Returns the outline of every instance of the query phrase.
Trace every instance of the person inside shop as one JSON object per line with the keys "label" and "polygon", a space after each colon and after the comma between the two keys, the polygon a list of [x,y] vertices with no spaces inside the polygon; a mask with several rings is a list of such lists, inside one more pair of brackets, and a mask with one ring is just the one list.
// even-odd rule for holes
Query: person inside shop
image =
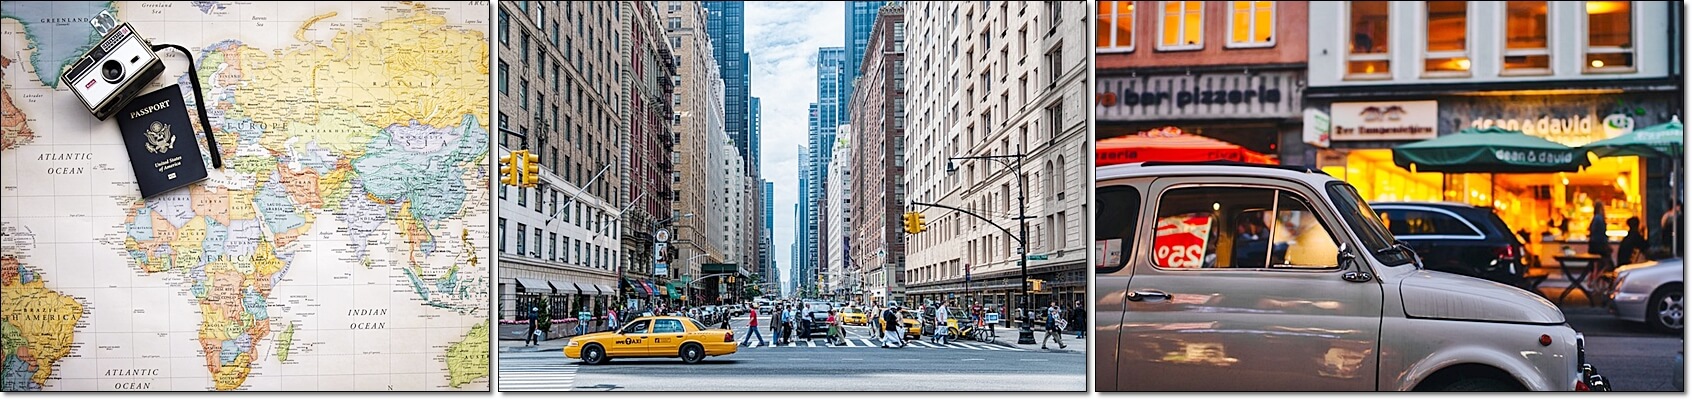
{"label": "person inside shop", "polygon": [[1619,244],[1617,254],[1617,265],[1624,265],[1647,261],[1648,260],[1647,251],[1649,247],[1649,242],[1639,229],[1640,225],[1640,219],[1636,216],[1627,218],[1628,233]]}
{"label": "person inside shop", "polygon": [[1595,271],[1602,272],[1614,266],[1615,259],[1613,258],[1607,233],[1607,224],[1603,201],[1594,202],[1593,218],[1588,228],[1588,253],[1596,255],[1600,258],[1601,264],[1595,267]]}
{"label": "person inside shop", "polygon": [[1677,199],[1671,199],[1671,207],[1662,217],[1656,235],[1663,250],[1659,253],[1666,253],[1668,257],[1683,255],[1683,243],[1679,238],[1681,230],[1681,202]]}

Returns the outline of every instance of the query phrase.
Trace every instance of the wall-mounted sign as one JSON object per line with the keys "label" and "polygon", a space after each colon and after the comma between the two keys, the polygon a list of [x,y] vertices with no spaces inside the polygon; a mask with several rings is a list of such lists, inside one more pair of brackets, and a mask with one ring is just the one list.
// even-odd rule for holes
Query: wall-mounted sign
{"label": "wall-mounted sign", "polygon": [[1247,74],[1236,73],[1123,77],[1107,77],[1099,79],[1095,98],[1096,116],[1099,121],[1131,121],[1222,118],[1292,118],[1297,116],[1302,95],[1302,71],[1278,71]]}
{"label": "wall-mounted sign", "polygon": [[1303,121],[1303,142],[1319,148],[1326,148],[1330,147],[1331,134],[1331,118],[1327,113],[1314,109],[1305,109]]}
{"label": "wall-mounted sign", "polygon": [[1611,114],[1600,119],[1593,115],[1542,115],[1537,118],[1485,117],[1474,119],[1468,125],[1475,128],[1500,127],[1509,130],[1521,131],[1525,134],[1542,138],[1572,147],[1578,147],[1592,142],[1618,136],[1633,130],[1633,118],[1620,114]]}
{"label": "wall-mounted sign", "polygon": [[1420,140],[1436,138],[1438,134],[1438,102],[1432,100],[1422,101],[1334,103],[1331,108],[1331,141],[1386,140]]}

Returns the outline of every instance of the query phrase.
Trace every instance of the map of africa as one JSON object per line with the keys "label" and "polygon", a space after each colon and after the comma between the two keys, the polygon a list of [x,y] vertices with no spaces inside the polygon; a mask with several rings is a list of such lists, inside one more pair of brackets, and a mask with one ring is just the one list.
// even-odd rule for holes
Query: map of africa
{"label": "map of africa", "polygon": [[[489,390],[488,221],[489,6],[486,2],[426,3],[300,2],[7,2],[0,12],[0,299],[0,389],[7,391],[70,390]],[[190,49],[210,123],[225,163],[208,180],[142,200],[115,120],[98,121],[58,79],[59,74],[101,38],[87,22],[107,10],[155,44],[178,44]],[[188,55],[164,49],[165,72],[145,92],[180,83],[193,113]]]}

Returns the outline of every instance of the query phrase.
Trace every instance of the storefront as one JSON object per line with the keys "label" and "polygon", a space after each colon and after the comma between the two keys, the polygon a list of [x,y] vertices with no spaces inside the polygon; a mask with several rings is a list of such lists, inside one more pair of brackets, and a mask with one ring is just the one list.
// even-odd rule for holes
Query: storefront
{"label": "storefront", "polygon": [[[1393,163],[1392,147],[1451,134],[1467,128],[1503,127],[1574,148],[1669,120],[1682,112],[1682,102],[1671,93],[1612,94],[1437,96],[1422,99],[1367,101],[1311,101],[1317,119],[1329,121],[1327,132],[1310,132],[1318,168],[1353,185],[1368,201],[1445,201],[1492,208],[1527,243],[1530,254],[1539,255],[1542,264],[1565,247],[1585,252],[1589,225],[1601,203],[1612,246],[1627,234],[1626,220],[1638,216],[1647,235],[1659,228],[1658,220],[1674,200],[1667,173],[1678,159],[1627,156],[1601,157],[1576,152],[1591,164],[1575,172],[1535,173],[1478,173],[1446,174],[1405,169]],[[1325,135],[1327,149],[1316,138]]]}
{"label": "storefront", "polygon": [[[1129,76],[1120,76],[1121,72],[1099,77],[1095,99],[1097,122],[1096,138],[1101,140],[1155,131],[1193,134],[1233,144],[1280,161],[1283,140],[1298,141],[1302,123],[1300,119],[1304,74],[1303,69],[1255,70],[1238,68],[1214,69],[1205,71],[1130,72]],[[1295,158],[1281,162],[1303,163],[1303,159]]]}

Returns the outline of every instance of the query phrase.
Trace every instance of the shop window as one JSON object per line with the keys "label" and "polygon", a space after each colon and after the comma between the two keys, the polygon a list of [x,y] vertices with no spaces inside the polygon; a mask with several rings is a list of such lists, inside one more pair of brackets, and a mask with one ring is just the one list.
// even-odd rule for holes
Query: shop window
{"label": "shop window", "polygon": [[1227,47],[1234,48],[1265,47],[1273,47],[1275,43],[1273,38],[1275,30],[1275,1],[1231,1],[1229,4],[1228,43]]}
{"label": "shop window", "polygon": [[1098,19],[1096,23],[1096,49],[1102,52],[1133,52],[1134,46],[1135,1],[1100,1],[1098,5]]}
{"label": "shop window", "polygon": [[1634,70],[1633,15],[1630,1],[1590,1],[1585,4],[1587,19],[1585,73],[1630,72]]}
{"label": "shop window", "polygon": [[1164,51],[1192,50],[1203,49],[1203,1],[1160,1],[1160,34],[1157,49]]}
{"label": "shop window", "polygon": [[1348,45],[1346,75],[1346,79],[1390,79],[1389,1],[1354,1],[1349,4],[1348,24],[1350,36]]}
{"label": "shop window", "polygon": [[1094,268],[1096,274],[1107,274],[1114,273],[1122,269],[1131,257],[1136,237],[1135,232],[1142,202],[1139,190],[1130,186],[1107,186],[1097,189],[1095,198],[1099,205],[1095,210],[1095,253],[1097,257]]}
{"label": "shop window", "polygon": [[1435,77],[1464,77],[1470,75],[1471,62],[1467,52],[1467,19],[1468,3],[1464,1],[1429,1],[1425,3],[1425,32],[1427,32],[1424,52],[1424,76]]}
{"label": "shop window", "polygon": [[1502,75],[1548,75],[1552,72],[1550,67],[1548,1],[1510,1],[1506,5],[1505,47]]}
{"label": "shop window", "polygon": [[1172,269],[1225,268],[1313,269],[1337,269],[1338,243],[1319,220],[1306,201],[1288,192],[1265,188],[1239,187],[1190,187],[1170,190],[1161,198],[1154,233],[1152,256],[1157,267]]}

